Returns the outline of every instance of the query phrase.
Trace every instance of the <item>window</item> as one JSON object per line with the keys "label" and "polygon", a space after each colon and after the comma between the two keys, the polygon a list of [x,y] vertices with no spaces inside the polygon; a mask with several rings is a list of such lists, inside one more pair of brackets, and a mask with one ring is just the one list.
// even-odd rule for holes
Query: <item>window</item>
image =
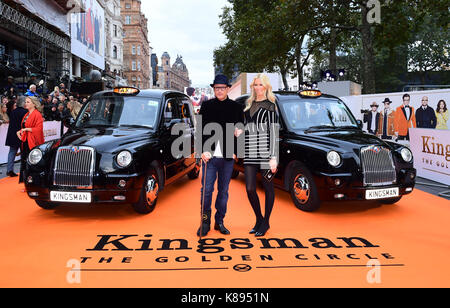
{"label": "window", "polygon": [[114,37],[117,37],[118,33],[118,30],[117,25],[113,25],[113,33]]}
{"label": "window", "polygon": [[131,4],[130,3],[126,3],[125,6],[126,9],[131,9]]}
{"label": "window", "polygon": [[137,63],[137,70],[140,71],[141,69],[141,63],[139,60]]}
{"label": "window", "polygon": [[132,70],[135,71],[136,71],[136,61],[132,61]]}
{"label": "window", "polygon": [[132,55],[136,55],[136,48],[133,44],[132,49]]}
{"label": "window", "polygon": [[137,49],[137,55],[141,55],[141,46],[138,46]]}
{"label": "window", "polygon": [[114,46],[113,49],[113,58],[116,59],[118,58],[118,50],[117,46]]}
{"label": "window", "polygon": [[125,24],[130,25],[131,23],[131,16],[125,16]]}

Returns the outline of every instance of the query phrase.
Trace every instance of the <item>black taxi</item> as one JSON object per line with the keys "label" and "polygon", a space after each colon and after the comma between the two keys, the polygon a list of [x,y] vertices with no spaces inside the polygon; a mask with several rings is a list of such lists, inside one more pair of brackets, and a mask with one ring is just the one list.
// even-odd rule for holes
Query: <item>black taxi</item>
{"label": "black taxi", "polygon": [[[159,193],[169,184],[185,175],[192,179],[198,178],[200,170],[199,161],[196,157],[193,146],[195,121],[194,110],[189,97],[180,92],[157,90],[143,90],[127,87],[95,93],[81,110],[76,120],[68,119],[65,124],[70,129],[61,139],[45,143],[33,149],[28,157],[25,175],[25,185],[28,196],[36,201],[37,205],[45,209],[51,209],[61,204],[89,203],[132,204],[135,211],[144,214],[150,213],[156,205]],[[184,131],[180,134],[186,138],[192,138],[192,148],[183,150],[190,155],[172,155],[171,146],[178,136],[171,133],[173,125],[181,125]]]}
{"label": "black taxi", "polygon": [[[412,192],[415,185],[416,171],[413,167],[413,156],[411,151],[405,146],[392,142],[382,140],[373,135],[363,132],[361,121],[356,119],[344,102],[337,97],[323,94],[315,89],[297,92],[276,92],[278,111],[280,120],[279,143],[279,163],[278,170],[273,181],[275,186],[289,192],[294,203],[300,210],[310,212],[318,210],[322,201],[357,200],[363,201],[375,200],[387,204],[397,203],[404,195]],[[243,160],[239,159],[234,170],[233,177],[237,177],[240,172],[244,172]],[[237,98],[237,102],[244,104],[249,95]]]}

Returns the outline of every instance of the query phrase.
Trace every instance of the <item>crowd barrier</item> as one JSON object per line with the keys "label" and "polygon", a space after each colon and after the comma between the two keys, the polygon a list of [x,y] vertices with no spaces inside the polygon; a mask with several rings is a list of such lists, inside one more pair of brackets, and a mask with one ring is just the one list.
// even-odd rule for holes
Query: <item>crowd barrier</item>
{"label": "crowd barrier", "polygon": [[[61,121],[45,121],[44,124],[44,137],[46,142],[57,139],[61,137]],[[8,155],[9,151],[9,147],[5,145],[8,129],[9,124],[2,124],[0,127],[0,164],[4,164],[7,163]],[[17,160],[21,158],[17,157]]]}

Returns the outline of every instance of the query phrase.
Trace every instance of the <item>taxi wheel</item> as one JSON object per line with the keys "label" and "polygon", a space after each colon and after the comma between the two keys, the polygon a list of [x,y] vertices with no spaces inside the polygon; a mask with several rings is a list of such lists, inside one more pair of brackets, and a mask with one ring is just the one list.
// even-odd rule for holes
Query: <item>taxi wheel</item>
{"label": "taxi wheel", "polygon": [[295,164],[293,168],[290,179],[290,184],[289,188],[291,195],[291,197],[296,207],[301,210],[307,212],[312,212],[318,210],[320,207],[320,200],[318,194],[317,188],[312,175],[307,168],[300,164]]}
{"label": "taxi wheel", "polygon": [[191,170],[188,174],[188,178],[192,180],[197,179],[199,176],[201,168],[201,165],[200,164],[196,164],[193,170]]}
{"label": "taxi wheel", "polygon": [[48,210],[50,210],[55,208],[60,205],[57,203],[51,203],[51,202],[35,200],[36,204],[43,209]]}
{"label": "taxi wheel", "polygon": [[379,203],[384,204],[394,204],[398,202],[403,198],[401,197],[396,197],[398,198],[394,198],[388,199],[378,200]]}
{"label": "taxi wheel", "polygon": [[142,188],[138,202],[133,204],[133,207],[136,212],[142,214],[148,214],[152,212],[155,208],[157,201],[159,190],[159,183],[156,171],[152,170],[149,176],[147,176],[143,184],[143,188]]}

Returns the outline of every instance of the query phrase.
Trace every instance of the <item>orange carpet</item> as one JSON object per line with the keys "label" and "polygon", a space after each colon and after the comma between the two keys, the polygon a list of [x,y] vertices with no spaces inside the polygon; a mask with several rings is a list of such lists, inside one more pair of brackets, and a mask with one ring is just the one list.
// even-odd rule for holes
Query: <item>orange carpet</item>
{"label": "orange carpet", "polygon": [[[0,287],[216,287],[220,288],[243,287],[450,287],[450,201],[416,190],[395,205],[363,204],[356,202],[324,204],[318,213],[304,213],[295,208],[288,193],[276,189],[276,199],[271,222],[271,228],[264,238],[258,239],[248,233],[255,221],[246,195],[243,174],[230,184],[230,195],[225,223],[232,233],[226,237],[213,230],[200,246],[195,234],[199,224],[200,179],[191,181],[186,178],[170,186],[161,194],[156,210],[148,216],[137,215],[130,206],[64,206],[48,211],[41,209],[21,191],[16,179],[0,180],[0,232],[1,236]],[[264,193],[259,189],[260,198],[264,201]]]}

